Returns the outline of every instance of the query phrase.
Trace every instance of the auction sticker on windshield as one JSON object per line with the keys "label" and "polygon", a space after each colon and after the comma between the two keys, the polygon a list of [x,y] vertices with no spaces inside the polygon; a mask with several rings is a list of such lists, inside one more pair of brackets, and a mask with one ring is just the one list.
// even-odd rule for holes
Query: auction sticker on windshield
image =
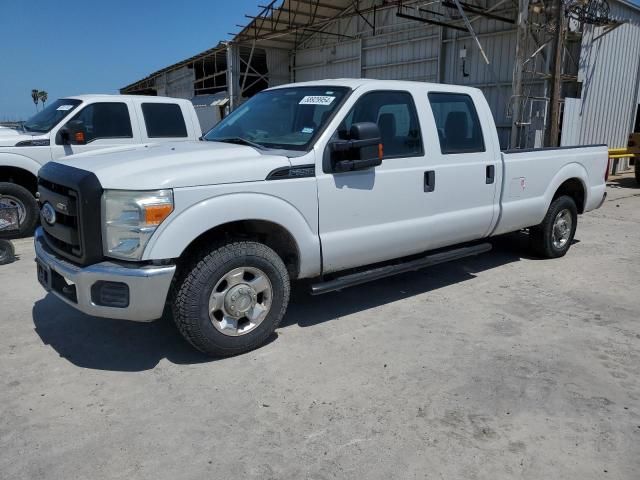
{"label": "auction sticker on windshield", "polygon": [[61,105],[56,109],[59,111],[67,111],[74,107],[73,105]]}
{"label": "auction sticker on windshield", "polygon": [[329,105],[335,100],[336,96],[305,96],[300,100],[299,105]]}

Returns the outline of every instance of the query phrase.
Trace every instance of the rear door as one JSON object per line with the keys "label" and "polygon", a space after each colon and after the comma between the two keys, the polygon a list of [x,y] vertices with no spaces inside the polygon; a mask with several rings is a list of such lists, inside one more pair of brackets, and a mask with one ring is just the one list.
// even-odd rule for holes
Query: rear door
{"label": "rear door", "polygon": [[[434,182],[433,190],[429,194],[429,209],[432,213],[430,235],[431,249],[481,238],[488,235],[498,211],[498,190],[497,185],[500,180],[500,157],[496,152],[492,132],[488,131],[494,124],[482,115],[490,115],[487,108],[475,108],[483,98],[473,98],[471,94],[443,91],[431,91],[421,100],[430,111],[427,128],[437,132],[428,148],[427,165]],[[474,96],[481,96],[479,91]]]}

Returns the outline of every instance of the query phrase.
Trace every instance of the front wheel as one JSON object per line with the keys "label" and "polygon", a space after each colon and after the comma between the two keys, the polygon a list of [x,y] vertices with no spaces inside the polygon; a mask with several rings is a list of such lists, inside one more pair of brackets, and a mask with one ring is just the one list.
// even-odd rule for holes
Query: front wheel
{"label": "front wheel", "polygon": [[19,230],[3,233],[2,236],[6,238],[15,238],[28,236],[32,234],[39,218],[39,209],[35,198],[29,190],[17,184],[5,182],[0,182],[0,206],[17,208],[19,223]]}
{"label": "front wheel", "polygon": [[534,252],[539,256],[545,258],[556,258],[564,256],[570,247],[573,241],[577,225],[577,208],[574,200],[568,196],[560,196],[552,202],[544,219],[541,224],[530,229],[530,236],[531,246]]}
{"label": "front wheel", "polygon": [[256,242],[232,242],[197,256],[191,265],[186,268],[176,284],[173,303],[173,318],[180,332],[195,348],[206,354],[217,357],[235,355],[249,351],[263,344],[278,326],[286,310],[289,301],[290,287],[288,272],[282,260],[271,248]]}

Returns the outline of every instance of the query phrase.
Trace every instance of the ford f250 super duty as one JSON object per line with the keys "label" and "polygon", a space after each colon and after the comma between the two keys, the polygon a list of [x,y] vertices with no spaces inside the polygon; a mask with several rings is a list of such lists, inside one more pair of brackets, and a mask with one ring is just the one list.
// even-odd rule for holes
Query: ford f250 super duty
{"label": "ford f250 super duty", "polygon": [[497,133],[488,104],[479,89],[415,82],[350,79],[321,81],[280,86],[255,95],[205,135],[204,141],[143,146],[51,162],[41,168],[38,183],[42,227],[37,230],[35,240],[39,280],[44,288],[74,307],[90,315],[146,322],[160,317],[168,303],[180,332],[197,350],[216,356],[237,354],[259,346],[272,334],[286,311],[292,280],[309,279],[313,294],[338,290],[374,279],[488,251],[487,238],[528,228],[533,249],[544,258],[562,257],[572,245],[579,214],[598,208],[605,199],[606,146],[525,150],[501,153]]}
{"label": "ford f250 super duty", "polygon": [[115,149],[150,143],[185,140],[196,141],[202,134],[195,110],[190,101],[172,98],[122,95],[82,95],[56,100],[17,128],[0,128],[0,205],[18,208],[20,224],[16,236],[22,236],[32,233],[39,217],[38,206],[35,199],[38,171],[46,162],[63,158],[67,156],[109,148]]}

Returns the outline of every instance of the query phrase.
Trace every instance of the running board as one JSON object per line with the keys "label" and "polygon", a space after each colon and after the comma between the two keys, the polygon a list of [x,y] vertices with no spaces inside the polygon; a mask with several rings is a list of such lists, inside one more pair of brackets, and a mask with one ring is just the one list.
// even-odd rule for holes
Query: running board
{"label": "running board", "polygon": [[398,264],[384,266],[350,274],[330,280],[313,284],[311,286],[311,295],[318,295],[338,290],[394,275],[417,270],[427,267],[471,256],[473,256],[490,251],[493,247],[489,242],[476,245],[453,249],[429,255],[424,257]]}

